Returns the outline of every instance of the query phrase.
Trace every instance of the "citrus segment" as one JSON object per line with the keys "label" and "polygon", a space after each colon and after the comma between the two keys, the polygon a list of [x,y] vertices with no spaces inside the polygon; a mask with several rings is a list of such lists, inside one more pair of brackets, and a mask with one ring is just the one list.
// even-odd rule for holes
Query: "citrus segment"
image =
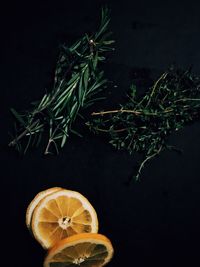
{"label": "citrus segment", "polygon": [[32,200],[27,209],[26,214],[26,224],[28,228],[30,228],[32,216],[33,212],[35,208],[42,199],[48,195],[52,193],[62,189],[63,188],[58,187],[55,187],[42,191],[36,195],[34,199]]}
{"label": "citrus segment", "polygon": [[98,222],[96,213],[94,209],[87,199],[79,193],[74,191],[62,189],[48,195],[41,200],[36,207],[33,212],[32,221],[32,230],[35,237],[38,241],[44,248],[48,248],[54,245],[58,241],[64,238],[80,233],[97,233],[98,229]]}
{"label": "citrus segment", "polygon": [[91,233],[81,233],[83,234],[78,234],[64,239],[60,241],[49,251],[47,256],[44,262],[44,267],[73,267],[77,266],[86,267],[98,267],[106,265],[111,259],[113,255],[113,248],[111,243],[109,239],[103,235],[99,234]]}

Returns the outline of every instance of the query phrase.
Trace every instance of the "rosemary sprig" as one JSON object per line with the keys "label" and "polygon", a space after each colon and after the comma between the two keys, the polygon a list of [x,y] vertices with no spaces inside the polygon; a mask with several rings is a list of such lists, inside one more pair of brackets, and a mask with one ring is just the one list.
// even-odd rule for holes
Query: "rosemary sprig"
{"label": "rosemary sprig", "polygon": [[119,109],[97,112],[93,112],[92,115],[99,118],[96,118],[87,123],[91,130],[97,133],[109,134],[110,142],[116,149],[126,149],[131,155],[135,152],[142,153],[143,158],[134,177],[137,181],[140,178],[141,172],[147,162],[159,154],[165,149],[169,149],[174,150],[174,147],[168,145],[168,138],[171,133],[180,129],[190,122],[192,122],[199,118],[200,112],[200,78],[191,73],[191,69],[185,71],[172,68],[163,73],[160,77],[154,84],[143,96],[139,96],[135,84],[131,85],[130,95],[128,96],[128,100],[125,105],[121,105]]}
{"label": "rosemary sprig", "polygon": [[[9,145],[15,147],[20,151],[22,150],[26,152],[30,145],[38,145],[42,138],[44,132],[48,131],[48,140],[44,154],[49,154],[53,145],[58,154],[58,152],[60,147],[64,146],[68,137],[70,132],[77,133],[72,129],[72,125],[80,111],[93,104],[99,98],[95,98],[95,95],[102,90],[107,81],[104,77],[104,72],[98,68],[99,63],[105,60],[104,53],[113,50],[113,48],[109,46],[115,41],[109,39],[108,25],[110,20],[107,8],[103,8],[101,14],[101,20],[99,30],[90,36],[86,34],[79,40],[70,47],[68,47],[64,44],[62,45],[55,70],[54,84],[51,92],[45,94],[42,99],[34,103],[31,109],[21,113],[20,114],[12,108],[11,110],[16,120],[16,128],[15,135]],[[25,142],[25,147],[22,146]]]}

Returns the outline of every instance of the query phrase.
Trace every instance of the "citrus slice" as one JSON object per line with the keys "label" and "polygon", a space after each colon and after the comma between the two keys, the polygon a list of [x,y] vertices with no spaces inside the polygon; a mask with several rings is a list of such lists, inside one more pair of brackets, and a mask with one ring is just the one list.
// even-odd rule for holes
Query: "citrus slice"
{"label": "citrus slice", "polygon": [[83,234],[78,234],[64,239],[58,242],[54,247],[50,249],[44,262],[44,267],[73,267],[77,266],[88,267],[98,267],[106,265],[111,259],[114,251],[111,243],[109,239],[103,235],[99,234],[91,233],[81,233]]}
{"label": "citrus slice", "polygon": [[35,196],[35,197],[31,202],[28,207],[26,213],[26,224],[29,229],[30,229],[31,221],[33,212],[35,208],[42,199],[48,195],[52,193],[62,189],[63,188],[58,187],[54,187],[52,188],[47,189],[43,191],[42,191]]}
{"label": "citrus slice", "polygon": [[94,209],[88,200],[84,196],[77,192],[63,189],[52,193],[41,200],[33,211],[32,222],[31,224],[33,233],[36,239],[43,247],[47,249],[51,247],[58,241],[67,237],[80,233],[98,233],[98,221],[96,213]]}

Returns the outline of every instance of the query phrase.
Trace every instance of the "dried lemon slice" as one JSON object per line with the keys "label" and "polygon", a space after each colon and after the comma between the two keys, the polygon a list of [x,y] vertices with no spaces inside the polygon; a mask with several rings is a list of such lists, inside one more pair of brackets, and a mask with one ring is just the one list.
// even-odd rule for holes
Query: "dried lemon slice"
{"label": "dried lemon slice", "polygon": [[30,228],[31,224],[32,215],[35,208],[42,199],[48,195],[54,192],[61,190],[63,188],[57,187],[52,187],[54,188],[50,188],[46,190],[42,191],[36,195],[34,199],[32,200],[27,209],[26,214],[26,223],[27,227],[31,230]]}
{"label": "dried lemon slice", "polygon": [[44,267],[73,267],[77,266],[88,267],[98,267],[106,265],[111,259],[113,255],[113,247],[109,239],[103,235],[99,234],[91,233],[81,233],[83,234],[78,234],[64,239],[59,242],[49,251],[47,256],[44,262]]}
{"label": "dried lemon slice", "polygon": [[51,247],[58,241],[70,236],[80,233],[98,233],[98,221],[96,213],[94,209],[88,200],[84,196],[77,192],[63,189],[52,193],[43,198],[34,209],[32,219],[31,225],[33,234],[37,241],[46,249]]}

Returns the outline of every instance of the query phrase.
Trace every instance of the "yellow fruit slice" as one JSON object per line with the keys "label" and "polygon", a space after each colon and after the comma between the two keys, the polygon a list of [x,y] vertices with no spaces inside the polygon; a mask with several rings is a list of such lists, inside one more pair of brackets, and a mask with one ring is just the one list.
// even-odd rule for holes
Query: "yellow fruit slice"
{"label": "yellow fruit slice", "polygon": [[27,227],[31,230],[30,228],[31,224],[32,215],[35,208],[42,199],[48,195],[52,193],[62,189],[63,188],[57,187],[52,187],[54,188],[50,188],[46,190],[42,191],[36,195],[34,199],[32,200],[27,209],[26,214],[26,223]]}
{"label": "yellow fruit slice", "polygon": [[98,233],[98,221],[96,213],[93,207],[85,197],[79,193],[74,191],[63,189],[52,193],[41,200],[33,211],[32,222],[31,224],[33,233],[36,239],[43,247],[47,249],[53,246],[58,241],[75,234],[82,233]]}
{"label": "yellow fruit slice", "polygon": [[73,267],[77,266],[86,267],[98,267],[106,265],[111,259],[113,255],[114,250],[112,245],[109,239],[103,235],[99,234],[91,233],[81,233],[83,234],[78,234],[64,239],[59,242],[49,251],[47,256],[44,262],[44,267]]}

